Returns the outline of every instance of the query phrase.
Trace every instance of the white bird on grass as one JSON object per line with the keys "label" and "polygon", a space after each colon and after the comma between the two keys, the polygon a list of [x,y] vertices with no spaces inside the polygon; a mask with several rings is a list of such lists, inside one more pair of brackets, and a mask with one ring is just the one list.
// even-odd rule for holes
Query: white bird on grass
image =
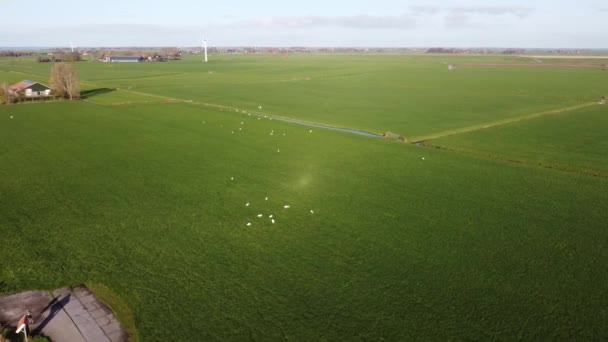
{"label": "white bird on grass", "polygon": [[263,217],[263,214],[258,214],[257,217],[259,217],[259,218]]}
{"label": "white bird on grass", "polygon": [[286,209],[290,208],[290,205],[284,205],[285,210]]}
{"label": "white bird on grass", "polygon": [[234,177],[229,178],[232,180],[234,180]]}
{"label": "white bird on grass", "polygon": [[266,202],[268,199],[268,197],[265,197]]}
{"label": "white bird on grass", "polygon": [[247,226],[251,226],[251,222],[249,222],[248,221]]}
{"label": "white bird on grass", "polygon": [[280,149],[278,149],[277,152],[280,153]]}
{"label": "white bird on grass", "polygon": [[312,210],[309,211],[311,212],[309,213],[314,214],[314,211]]}
{"label": "white bird on grass", "polygon": [[246,206],[247,208],[250,204],[251,203],[246,203],[245,207]]}
{"label": "white bird on grass", "polygon": [[11,114],[10,119],[13,119],[13,116]]}
{"label": "white bird on grass", "polygon": [[269,215],[269,219],[270,217],[272,220],[273,216],[274,215]]}
{"label": "white bird on grass", "polygon": [[273,219],[271,219],[272,224],[275,224],[275,220]]}

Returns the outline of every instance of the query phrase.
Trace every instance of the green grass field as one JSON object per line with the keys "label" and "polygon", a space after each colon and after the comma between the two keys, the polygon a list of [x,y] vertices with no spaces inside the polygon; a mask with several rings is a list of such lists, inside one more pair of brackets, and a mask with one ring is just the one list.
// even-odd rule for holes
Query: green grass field
{"label": "green grass field", "polygon": [[[77,64],[86,87],[127,89],[189,101],[196,101],[256,111],[261,106],[264,113],[380,133],[389,131],[413,138],[446,131],[594,101],[607,94],[606,73],[599,68],[591,69],[556,68],[552,69],[468,67],[449,72],[445,63],[481,63],[483,57],[441,56],[340,56],[324,55],[302,56],[258,56],[254,58],[237,55],[216,57],[210,64],[202,64],[196,55],[179,62],[140,64],[110,64],[94,62],[82,62]],[[49,68],[49,64],[13,61],[0,63],[0,71],[9,69],[41,76],[46,81]],[[528,59],[488,57],[486,61],[504,63],[530,63]]]}
{"label": "green grass field", "polygon": [[[466,68],[449,73],[441,62],[448,57],[481,62],[483,57],[365,56],[225,56],[205,66],[192,59],[162,64],[110,65],[92,62],[78,63],[85,90],[115,88],[120,90],[94,94],[85,101],[0,106],[0,230],[4,243],[0,253],[0,292],[57,287],[85,282],[105,293],[143,341],[190,340],[595,340],[608,336],[607,247],[608,178],[563,169],[551,169],[537,163],[511,162],[512,156],[536,160],[583,165],[600,169],[606,165],[601,142],[596,155],[586,139],[601,140],[606,120],[604,107],[538,118],[430,141],[455,148],[439,149],[309,127],[238,113],[228,108],[239,108],[311,121],[374,131],[389,130],[420,137],[598,100],[605,75],[601,70],[556,68],[550,70]],[[23,60],[0,60],[0,72],[13,69],[43,75],[46,67]],[[488,57],[489,61],[521,62],[512,58]],[[485,153],[468,153],[468,147]]]}
{"label": "green grass field", "polygon": [[608,106],[599,105],[576,111],[547,116],[534,120],[520,122],[505,126],[501,126],[460,135],[451,136],[431,141],[432,145],[460,149],[471,152],[478,151],[487,154],[524,162],[534,162],[547,167],[552,167],[590,173],[608,177],[608,143],[605,138],[608,127]]}

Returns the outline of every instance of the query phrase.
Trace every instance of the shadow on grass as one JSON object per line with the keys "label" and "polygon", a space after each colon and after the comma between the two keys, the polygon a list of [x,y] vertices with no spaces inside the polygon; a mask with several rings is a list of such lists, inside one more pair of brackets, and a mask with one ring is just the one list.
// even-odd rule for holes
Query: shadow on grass
{"label": "shadow on grass", "polygon": [[86,99],[95,96],[105,94],[116,91],[116,89],[114,88],[95,88],[97,89],[92,89],[81,91],[81,97],[82,99]]}

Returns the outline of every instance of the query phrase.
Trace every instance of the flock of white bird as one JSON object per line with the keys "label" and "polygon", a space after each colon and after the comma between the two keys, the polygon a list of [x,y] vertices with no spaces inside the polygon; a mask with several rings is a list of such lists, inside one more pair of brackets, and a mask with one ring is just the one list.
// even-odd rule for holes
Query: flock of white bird
{"label": "flock of white bird", "polygon": [[[274,214],[266,214],[266,218],[268,219],[271,224],[275,224],[277,222],[276,218]],[[272,118],[265,115],[262,117],[258,114],[253,114],[257,116],[257,120],[265,119],[272,120]],[[234,111],[246,114],[251,117],[253,113],[249,113],[244,110],[237,109]],[[282,207],[283,211],[291,208],[291,204],[284,204]],[[265,213],[259,213],[255,216],[259,219],[265,218]],[[253,220],[246,223],[246,226],[249,227],[253,226]],[[269,131],[269,135],[274,136],[276,132],[273,130]],[[246,202],[244,206],[249,207],[253,204],[250,202]],[[265,196],[263,201],[268,201],[270,197]],[[241,121],[239,125],[245,125],[245,121]],[[230,181],[235,181],[235,177],[230,177]],[[311,215],[315,213],[314,210],[309,210]],[[231,134],[235,134],[235,130],[231,130]],[[280,153],[280,148],[277,148],[277,153]],[[239,131],[243,131],[242,127],[239,127]],[[286,133],[282,133],[282,136],[286,136]],[[259,106],[258,109],[262,109],[262,106]],[[309,130],[308,133],[312,133],[312,130]],[[204,120],[202,124],[207,124]],[[223,127],[223,125],[220,126]]]}
{"label": "flock of white bird", "polygon": [[[267,217],[272,225],[277,222],[273,214],[269,214]],[[255,116],[257,116],[257,120],[261,120],[262,118],[272,120],[272,118],[266,115],[262,116],[254,113]],[[236,112],[240,112],[249,115],[247,116],[252,116],[252,113],[249,113],[243,110],[236,109]],[[283,205],[283,211],[291,208],[292,207],[288,204]],[[256,218],[264,218],[264,213],[258,213]],[[253,224],[252,220],[246,223],[246,227],[251,227]],[[276,131],[272,130],[269,133],[270,136],[274,136]],[[250,207],[251,202],[245,203],[245,207]],[[311,215],[314,215],[315,211],[311,209],[310,212]],[[309,129],[308,132],[309,134],[313,133],[313,129]],[[245,121],[241,121],[239,125],[245,125]],[[234,182],[235,177],[231,177],[230,180]],[[268,202],[269,197],[265,197],[264,200]],[[231,134],[235,134],[235,130],[231,130]],[[277,153],[280,153],[280,148],[277,148]],[[243,131],[242,127],[239,127],[239,131]],[[258,109],[262,109],[262,106],[259,106]],[[286,133],[282,133],[283,136],[286,136]],[[423,156],[421,160],[426,160]],[[207,122],[203,121],[203,125]],[[219,125],[222,127],[224,125]]]}
{"label": "flock of white bird", "polygon": [[[275,224],[276,220],[274,214],[267,214],[266,216],[269,221],[271,224]],[[255,216],[258,218],[264,218],[265,214],[263,213],[259,213]],[[284,206],[283,204],[283,209],[290,209],[292,205],[286,204]],[[254,224],[250,221],[246,223],[246,227],[250,227]],[[246,204],[245,202],[245,207],[250,207],[251,203],[247,202]],[[310,210],[310,214],[314,214],[314,210]],[[264,200],[267,201],[269,197],[265,197]],[[233,180],[233,177],[231,177],[231,180]]]}
{"label": "flock of white bird", "polygon": [[[276,220],[274,214],[267,214],[267,218],[268,218],[271,224],[275,224]],[[291,208],[291,204],[284,204],[282,209],[286,210]],[[265,214],[263,213],[259,213],[255,216],[257,216],[257,218],[264,218]],[[246,223],[246,226],[249,227],[253,225],[254,224],[250,221]],[[244,206],[246,207],[250,207],[251,206],[251,202],[246,202]],[[268,201],[269,197],[267,195],[265,198],[264,196],[264,201]],[[315,214],[314,210],[310,209],[310,214]],[[233,181],[235,180],[235,177],[230,177],[230,180]]]}

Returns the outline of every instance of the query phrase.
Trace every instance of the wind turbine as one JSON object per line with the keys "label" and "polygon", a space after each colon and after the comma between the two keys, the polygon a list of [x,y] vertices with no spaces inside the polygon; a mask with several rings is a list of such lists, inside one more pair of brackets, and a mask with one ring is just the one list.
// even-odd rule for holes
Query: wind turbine
{"label": "wind turbine", "polygon": [[203,43],[204,57],[204,62],[206,63],[208,62],[207,47],[207,43],[206,39],[203,39]]}

